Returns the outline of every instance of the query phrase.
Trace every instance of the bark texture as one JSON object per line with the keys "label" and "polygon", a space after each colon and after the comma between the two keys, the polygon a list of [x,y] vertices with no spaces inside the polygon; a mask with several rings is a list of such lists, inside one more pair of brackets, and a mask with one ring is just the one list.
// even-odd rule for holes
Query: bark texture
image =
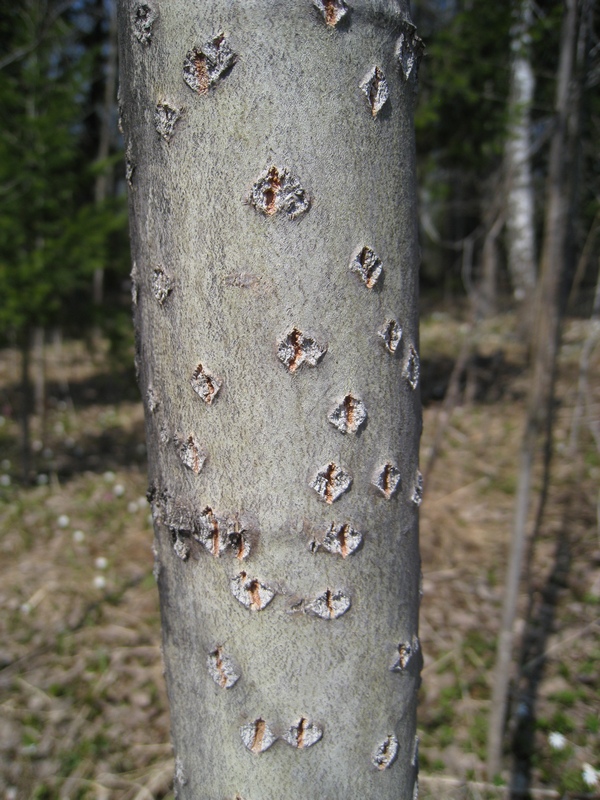
{"label": "bark texture", "polygon": [[420,431],[415,184],[412,115],[420,43],[408,18],[407,2],[282,0],[131,2],[120,3],[121,101],[130,188],[134,302],[140,383],[145,403],[156,552],[178,797],[192,800],[282,800],[287,797],[395,800],[413,797],[417,783],[416,700],[420,663],[417,627],[419,584],[417,521],[422,488],[417,459]]}

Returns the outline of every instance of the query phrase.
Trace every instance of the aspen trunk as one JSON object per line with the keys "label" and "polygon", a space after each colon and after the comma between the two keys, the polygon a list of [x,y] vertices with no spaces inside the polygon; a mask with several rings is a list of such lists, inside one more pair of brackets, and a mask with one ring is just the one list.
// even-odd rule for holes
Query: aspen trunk
{"label": "aspen trunk", "polygon": [[177,796],[190,800],[281,800],[286,797],[396,800],[414,797],[417,777],[415,715],[420,659],[417,629],[419,574],[417,531],[421,484],[417,461],[420,430],[415,183],[412,116],[419,45],[405,0],[281,0],[132,2],[120,1],[121,100],[128,164],[138,370],[145,405],[165,666],[171,706]]}
{"label": "aspen trunk", "polygon": [[510,76],[509,123],[505,148],[506,192],[506,215],[508,238],[508,263],[515,299],[520,303],[531,297],[536,282],[535,225],[534,195],[531,166],[531,108],[534,96],[535,78],[530,58],[530,30],[532,23],[532,0],[514,0],[514,22],[511,34],[512,59]]}

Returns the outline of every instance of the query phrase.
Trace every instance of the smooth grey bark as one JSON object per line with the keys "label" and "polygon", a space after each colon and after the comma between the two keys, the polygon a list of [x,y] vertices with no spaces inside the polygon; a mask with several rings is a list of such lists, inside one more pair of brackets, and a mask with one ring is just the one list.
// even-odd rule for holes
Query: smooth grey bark
{"label": "smooth grey bark", "polygon": [[531,108],[534,96],[535,78],[530,57],[530,30],[532,23],[532,0],[515,0],[513,4],[514,23],[511,32],[511,46],[512,52],[510,78],[510,88],[508,109],[509,121],[504,153],[506,189],[507,257],[515,299],[520,303],[531,297],[536,281],[535,226],[534,196],[531,165]]}
{"label": "smooth grey bark", "polygon": [[417,785],[416,698],[421,660],[417,632],[419,586],[418,515],[422,486],[417,464],[420,427],[417,297],[418,260],[412,115],[419,44],[404,1],[355,0],[341,19],[345,3],[279,0],[134,2],[120,1],[121,102],[130,189],[133,284],[139,376],[145,404],[156,554],[178,797],[192,800],[281,800],[286,797],[396,800],[413,797]]}

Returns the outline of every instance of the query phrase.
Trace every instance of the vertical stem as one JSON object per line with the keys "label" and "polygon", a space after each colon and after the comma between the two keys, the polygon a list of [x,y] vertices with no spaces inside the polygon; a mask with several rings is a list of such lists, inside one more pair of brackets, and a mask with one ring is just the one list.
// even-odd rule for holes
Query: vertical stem
{"label": "vertical stem", "polygon": [[31,398],[32,394],[30,376],[30,333],[28,328],[22,333],[21,346],[21,397],[20,410],[21,432],[21,453],[22,475],[23,481],[26,485],[30,481],[31,459],[30,413],[31,409]]}

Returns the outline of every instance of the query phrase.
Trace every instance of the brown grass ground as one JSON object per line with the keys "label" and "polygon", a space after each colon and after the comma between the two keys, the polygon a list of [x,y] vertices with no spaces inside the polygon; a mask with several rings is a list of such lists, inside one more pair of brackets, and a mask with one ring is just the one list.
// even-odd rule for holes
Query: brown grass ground
{"label": "brown grass ground", "polygon": [[[151,527],[144,495],[146,488],[142,409],[132,393],[130,375],[111,372],[107,359],[91,356],[81,343],[70,343],[61,351],[49,346],[46,356],[48,388],[46,419],[33,418],[37,485],[24,488],[18,480],[17,357],[13,350],[0,351],[0,699],[0,793],[6,800],[49,799],[147,800],[170,797],[173,770],[166,696],[162,678],[158,604],[152,572]],[[421,796],[429,797],[501,797],[504,791],[485,784],[485,739],[494,652],[513,509],[527,379],[523,348],[511,333],[512,319],[501,317],[487,322],[477,333],[479,357],[446,428],[422,504],[423,597],[420,632],[425,656],[420,717]],[[532,559],[531,574],[535,611],[555,564],[556,542],[561,535],[568,537],[569,568],[563,571],[552,629],[543,647],[547,659],[538,697],[534,786],[555,796],[592,790],[581,779],[585,762],[599,769],[600,547],[598,517],[600,457],[592,429],[600,417],[600,347],[593,354],[588,394],[575,449],[570,448],[581,346],[592,331],[591,324],[573,320],[566,326],[557,401],[554,461],[547,513]],[[468,329],[446,314],[435,314],[422,321],[422,355],[425,416],[422,461],[427,461],[449,372]],[[555,731],[567,739],[562,750],[552,750],[547,737]],[[527,592],[522,588],[520,632],[525,628]]]}

